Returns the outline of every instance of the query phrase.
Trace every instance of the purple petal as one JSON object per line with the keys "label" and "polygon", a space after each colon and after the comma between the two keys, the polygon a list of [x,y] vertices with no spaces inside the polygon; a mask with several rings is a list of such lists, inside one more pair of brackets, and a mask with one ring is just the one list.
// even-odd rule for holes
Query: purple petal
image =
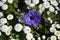
{"label": "purple petal", "polygon": [[39,22],[35,20],[31,22],[33,23],[32,24],[35,26],[36,26],[40,23]]}
{"label": "purple petal", "polygon": [[28,14],[27,13],[24,17],[26,22],[26,24],[31,25],[31,21]]}
{"label": "purple petal", "polygon": [[[41,15],[38,12],[34,10],[31,10],[25,15],[25,17],[24,17],[26,21],[26,24],[28,24],[28,25],[33,25],[34,26],[38,25],[40,23],[40,20],[41,20]],[[31,19],[31,18],[33,18]],[[33,19],[33,20],[32,20]]]}

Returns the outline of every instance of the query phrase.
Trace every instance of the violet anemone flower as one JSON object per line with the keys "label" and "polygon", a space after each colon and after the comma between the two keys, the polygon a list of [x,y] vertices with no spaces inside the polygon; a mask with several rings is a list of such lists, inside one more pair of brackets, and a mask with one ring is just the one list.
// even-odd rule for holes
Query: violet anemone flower
{"label": "violet anemone flower", "polygon": [[35,26],[39,24],[41,20],[41,15],[35,10],[31,10],[24,16],[26,23],[26,24]]}

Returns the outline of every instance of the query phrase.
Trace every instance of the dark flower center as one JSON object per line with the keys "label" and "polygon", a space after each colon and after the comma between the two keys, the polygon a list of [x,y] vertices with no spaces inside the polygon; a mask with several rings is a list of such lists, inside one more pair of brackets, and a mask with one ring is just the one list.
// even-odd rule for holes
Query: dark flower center
{"label": "dark flower center", "polygon": [[30,16],[30,19],[33,20],[35,19],[35,16],[31,15],[33,16]]}

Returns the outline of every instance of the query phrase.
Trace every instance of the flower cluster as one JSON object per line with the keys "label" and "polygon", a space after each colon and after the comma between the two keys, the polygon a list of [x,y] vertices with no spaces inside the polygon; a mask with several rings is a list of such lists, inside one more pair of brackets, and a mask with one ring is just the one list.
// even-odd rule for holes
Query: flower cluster
{"label": "flower cluster", "polygon": [[[12,26],[11,25],[7,26],[9,25],[6,25],[8,21],[7,22],[7,18],[2,17],[4,16],[2,12],[0,12],[0,16],[1,14],[0,19],[0,29],[3,33],[4,31],[6,35],[10,35],[11,29],[12,31]],[[9,19],[9,18],[8,17],[8,19]]]}
{"label": "flower cluster", "polygon": [[0,40],[60,40],[60,16],[59,11],[60,13],[59,2],[56,0],[23,0],[25,1],[21,0],[0,0]]}
{"label": "flower cluster", "polygon": [[[58,37],[58,39],[60,40],[60,31],[59,30],[56,30],[60,28],[60,24],[54,23],[54,24],[52,24],[52,26],[50,27],[50,32],[54,33],[55,36],[54,36],[54,38],[53,37],[51,39],[54,39],[57,40],[57,37]],[[56,37],[56,36],[58,36]],[[56,29],[57,28],[57,29]]]}

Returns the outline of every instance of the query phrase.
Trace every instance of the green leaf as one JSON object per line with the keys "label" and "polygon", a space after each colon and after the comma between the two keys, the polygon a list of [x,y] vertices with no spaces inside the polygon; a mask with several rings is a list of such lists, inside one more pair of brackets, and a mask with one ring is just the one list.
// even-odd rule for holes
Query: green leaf
{"label": "green leaf", "polygon": [[12,13],[10,12],[14,9],[12,5],[8,5],[9,9],[8,7],[8,10],[6,10],[6,14]]}
{"label": "green leaf", "polygon": [[15,1],[13,5],[14,5],[14,8],[18,8],[18,5]]}

